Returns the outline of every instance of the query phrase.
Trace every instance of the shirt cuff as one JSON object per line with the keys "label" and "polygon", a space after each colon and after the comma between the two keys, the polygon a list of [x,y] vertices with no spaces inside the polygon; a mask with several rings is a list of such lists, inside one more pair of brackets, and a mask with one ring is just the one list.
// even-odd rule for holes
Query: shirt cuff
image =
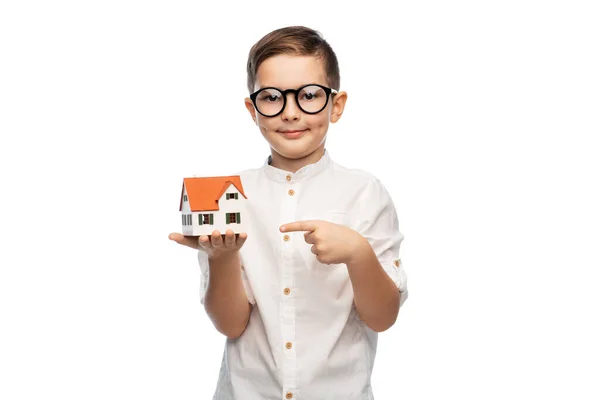
{"label": "shirt cuff", "polygon": [[400,306],[402,306],[408,297],[407,280],[407,276],[400,258],[396,259],[382,262],[381,264],[385,271],[390,277],[394,282],[400,293]]}

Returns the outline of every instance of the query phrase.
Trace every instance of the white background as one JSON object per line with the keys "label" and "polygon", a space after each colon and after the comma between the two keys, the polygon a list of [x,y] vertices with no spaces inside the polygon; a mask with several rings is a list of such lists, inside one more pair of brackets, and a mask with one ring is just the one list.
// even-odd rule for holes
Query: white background
{"label": "white background", "polygon": [[376,399],[600,399],[599,191],[600,77],[600,15],[594,1],[421,1],[390,4],[373,1],[350,7],[347,2],[224,2],[217,6],[195,1],[119,1],[5,1],[0,7],[0,399],[210,399],[215,388],[224,342],[199,303],[199,270],[195,252],[167,240],[168,233],[180,230],[179,198],[183,176],[228,174],[262,165],[270,150],[242,105],[246,92],[245,64],[250,46],[269,31],[288,25],[305,25],[321,31],[336,51],[349,100],[342,120],[331,127],[327,147],[333,159],[342,165],[368,170],[380,178],[394,198],[405,240],[400,253],[408,275],[410,295],[395,326],[381,334],[373,378]]}

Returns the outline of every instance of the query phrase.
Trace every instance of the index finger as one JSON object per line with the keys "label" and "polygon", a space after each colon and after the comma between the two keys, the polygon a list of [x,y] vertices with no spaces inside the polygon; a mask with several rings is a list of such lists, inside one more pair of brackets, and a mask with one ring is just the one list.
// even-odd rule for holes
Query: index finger
{"label": "index finger", "polygon": [[280,227],[280,231],[283,232],[307,231],[314,231],[317,226],[316,221],[296,221],[291,223],[285,224]]}

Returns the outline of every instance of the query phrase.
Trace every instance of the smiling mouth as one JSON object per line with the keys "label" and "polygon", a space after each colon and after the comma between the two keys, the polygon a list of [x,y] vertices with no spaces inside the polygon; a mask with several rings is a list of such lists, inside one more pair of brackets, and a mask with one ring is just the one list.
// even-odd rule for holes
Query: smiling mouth
{"label": "smiling mouth", "polygon": [[287,138],[296,138],[301,136],[308,130],[306,129],[304,130],[296,130],[282,131],[278,131],[278,133],[279,133]]}

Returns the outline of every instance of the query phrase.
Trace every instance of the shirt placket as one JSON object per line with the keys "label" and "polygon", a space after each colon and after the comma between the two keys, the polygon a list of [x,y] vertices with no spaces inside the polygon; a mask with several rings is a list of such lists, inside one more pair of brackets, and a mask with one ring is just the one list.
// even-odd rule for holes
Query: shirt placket
{"label": "shirt placket", "polygon": [[[291,233],[282,234],[282,253],[281,296],[281,315],[283,366],[283,399],[287,400],[296,398],[295,393],[298,387],[297,376],[296,339],[295,335],[296,331],[295,326],[296,303],[295,298],[296,292],[293,259],[294,249],[297,245],[294,241],[300,240],[299,235],[295,235]],[[297,198],[296,194],[297,186],[293,174],[287,174],[285,184],[281,189],[286,191],[283,202],[281,216],[282,224],[291,222],[295,220],[297,205]]]}

